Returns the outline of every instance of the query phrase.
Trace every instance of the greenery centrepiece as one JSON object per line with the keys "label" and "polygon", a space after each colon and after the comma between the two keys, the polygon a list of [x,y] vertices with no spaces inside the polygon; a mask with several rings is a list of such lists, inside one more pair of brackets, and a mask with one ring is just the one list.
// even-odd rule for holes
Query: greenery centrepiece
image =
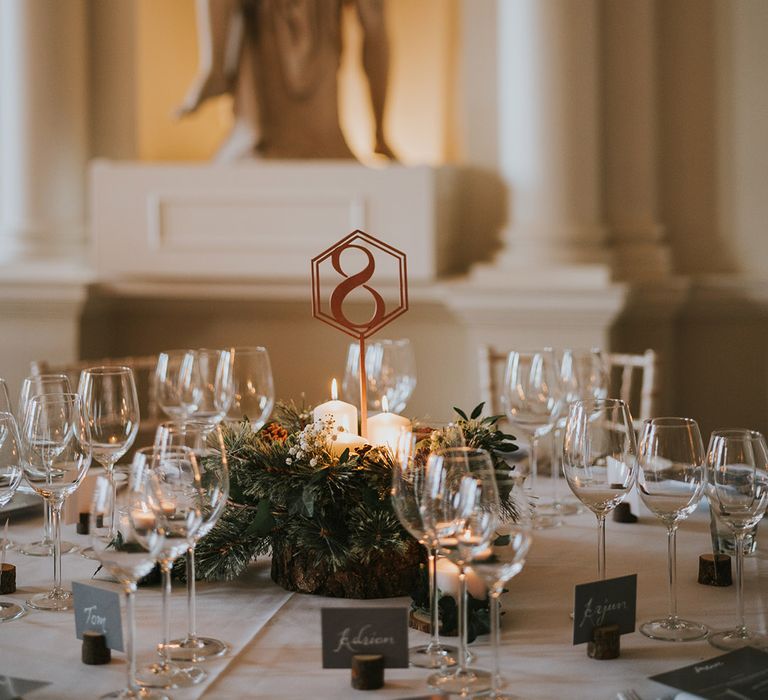
{"label": "greenery centrepiece", "polygon": [[[349,597],[380,597],[406,594],[418,588],[423,549],[402,527],[392,507],[390,497],[393,456],[389,448],[365,446],[354,452],[333,450],[337,429],[330,421],[313,423],[311,410],[291,404],[277,404],[273,421],[255,433],[247,421],[224,428],[224,441],[230,474],[230,499],[216,526],[197,544],[196,557],[198,577],[209,580],[236,578],[258,554],[272,554],[272,578],[291,590]],[[513,437],[498,430],[497,423],[501,416],[482,417],[482,403],[469,416],[458,409],[456,425],[462,430],[467,446],[488,449],[498,470],[510,471],[502,456],[517,449]],[[442,443],[444,431],[422,428],[419,446],[425,456]]]}

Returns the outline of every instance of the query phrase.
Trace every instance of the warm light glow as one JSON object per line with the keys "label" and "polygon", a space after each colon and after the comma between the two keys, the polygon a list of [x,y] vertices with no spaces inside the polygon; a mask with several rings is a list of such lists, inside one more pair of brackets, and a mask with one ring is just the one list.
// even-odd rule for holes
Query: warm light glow
{"label": "warm light glow", "polygon": [[389,411],[388,399],[386,395],[383,395],[381,400],[382,412],[386,413],[390,412]]}
{"label": "warm light glow", "polygon": [[338,400],[338,387],[336,378],[333,378],[331,386],[331,399],[335,401],[336,400]]}

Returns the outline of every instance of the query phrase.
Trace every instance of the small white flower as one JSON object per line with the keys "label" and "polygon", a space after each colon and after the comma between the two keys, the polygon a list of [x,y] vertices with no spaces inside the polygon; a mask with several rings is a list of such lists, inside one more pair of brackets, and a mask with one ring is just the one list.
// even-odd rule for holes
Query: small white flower
{"label": "small white flower", "polygon": [[291,447],[289,450],[289,454],[294,455],[296,454],[296,449],[295,447]]}
{"label": "small white flower", "polygon": [[316,467],[318,462],[319,461],[315,458],[312,458],[309,463],[311,467]]}
{"label": "small white flower", "polygon": [[302,459],[304,455],[305,454],[301,451],[298,451],[296,454],[296,458],[298,459]]}
{"label": "small white flower", "polygon": [[291,465],[293,460],[289,457],[290,458],[286,458],[285,462],[287,465]]}

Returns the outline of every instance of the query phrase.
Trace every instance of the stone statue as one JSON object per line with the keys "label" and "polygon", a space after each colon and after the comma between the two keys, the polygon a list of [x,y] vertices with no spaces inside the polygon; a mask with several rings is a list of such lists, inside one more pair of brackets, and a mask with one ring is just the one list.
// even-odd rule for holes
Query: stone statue
{"label": "stone statue", "polygon": [[384,16],[383,0],[196,0],[200,65],[198,74],[177,113],[181,116],[194,112],[206,99],[228,93],[234,97],[234,126],[216,156],[217,161],[228,162],[249,157],[280,158],[354,158],[339,127],[337,78],[342,46],[342,7],[345,2],[354,3],[364,34],[363,65],[368,81],[375,122],[375,152],[394,158],[385,136],[383,123],[388,77],[388,46]]}

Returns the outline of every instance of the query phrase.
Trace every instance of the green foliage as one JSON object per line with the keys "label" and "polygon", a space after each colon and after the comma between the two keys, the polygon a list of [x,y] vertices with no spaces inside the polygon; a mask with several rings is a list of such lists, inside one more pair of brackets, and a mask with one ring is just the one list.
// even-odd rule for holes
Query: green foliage
{"label": "green foliage", "polygon": [[[402,527],[391,506],[390,496],[393,457],[388,448],[366,447],[356,452],[345,450],[337,456],[332,448],[338,430],[331,424],[313,424],[309,408],[292,404],[278,404],[271,422],[256,434],[247,421],[223,428],[225,449],[230,473],[230,498],[225,511],[213,529],[198,544],[196,551],[198,577],[206,579],[232,579],[244,571],[254,556],[270,552],[276,543],[306,555],[310,561],[329,563],[335,571],[352,563],[367,565],[375,554],[403,552],[412,538]],[[505,454],[515,450],[512,438],[495,427],[499,417],[481,418],[482,405],[460,420],[467,444]],[[175,568],[180,573],[184,563],[179,562]]]}

